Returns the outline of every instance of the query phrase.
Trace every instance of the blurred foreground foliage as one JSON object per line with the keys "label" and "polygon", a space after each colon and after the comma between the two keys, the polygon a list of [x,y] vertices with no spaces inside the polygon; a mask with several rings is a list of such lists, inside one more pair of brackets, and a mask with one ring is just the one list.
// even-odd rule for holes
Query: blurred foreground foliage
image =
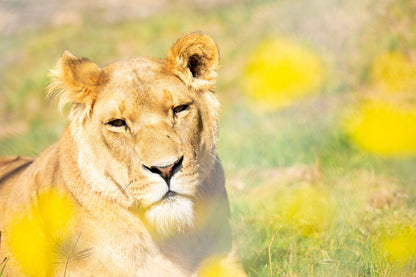
{"label": "blurred foreground foliage", "polygon": [[[11,254],[10,258],[13,264],[19,268],[24,275],[29,276],[53,276],[54,269],[58,263],[68,264],[67,260],[60,261],[63,257],[67,257],[69,248],[73,249],[73,245],[68,246],[72,228],[75,223],[75,215],[74,204],[70,198],[66,195],[57,191],[52,190],[41,193],[37,199],[37,203],[30,206],[23,210],[17,212],[11,216],[12,220],[7,224],[10,236],[8,240],[8,248]],[[64,248],[68,248],[62,254]]]}
{"label": "blurred foreground foliage", "polygon": [[321,1],[237,1],[223,7],[206,10],[169,11],[149,18],[115,23],[100,22],[86,16],[82,25],[71,25],[10,35],[1,35],[0,96],[0,151],[1,155],[36,155],[59,138],[66,121],[44,97],[48,71],[66,48],[75,54],[87,57],[102,66],[121,58],[144,55],[164,57],[171,43],[181,34],[196,30],[204,30],[215,38],[221,49],[222,66],[219,71],[217,94],[223,104],[220,123],[219,155],[225,167],[230,198],[235,239],[246,270],[252,276],[411,276],[416,270],[414,242],[416,225],[415,168],[416,57],[415,2],[411,0]]}

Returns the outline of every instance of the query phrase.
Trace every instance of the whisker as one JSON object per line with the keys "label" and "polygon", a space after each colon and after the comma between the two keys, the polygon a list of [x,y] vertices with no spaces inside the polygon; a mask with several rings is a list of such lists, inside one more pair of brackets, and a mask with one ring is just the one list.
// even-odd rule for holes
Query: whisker
{"label": "whisker", "polygon": [[126,189],[132,184],[134,180],[131,181],[123,187],[121,185],[120,188],[120,192],[119,193],[127,194],[126,193]]}
{"label": "whisker", "polygon": [[107,172],[105,174],[107,178],[108,178],[116,185],[119,190],[118,195],[121,193],[125,195],[127,197],[129,197],[127,193],[126,192],[127,187],[134,181],[129,182],[125,187],[124,185],[124,187],[120,184]]}

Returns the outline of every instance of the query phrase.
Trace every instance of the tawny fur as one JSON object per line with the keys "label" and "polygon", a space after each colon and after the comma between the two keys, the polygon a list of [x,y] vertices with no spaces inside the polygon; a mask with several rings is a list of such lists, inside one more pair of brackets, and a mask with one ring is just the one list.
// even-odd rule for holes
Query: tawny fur
{"label": "tawny fur", "polygon": [[215,83],[215,80],[217,76],[216,70],[219,62],[219,54],[218,49],[214,41],[207,35],[200,33],[195,33],[190,36],[180,38],[169,51],[167,57],[167,64],[169,69],[178,76],[189,86],[197,90],[206,90],[212,88]]}
{"label": "tawny fur", "polygon": [[[67,236],[66,243],[76,245],[76,251],[88,250],[86,257],[67,264],[58,264],[55,269],[54,276],[90,276],[198,276],[198,268],[203,261],[213,256],[224,256],[224,265],[231,266],[238,277],[245,275],[238,264],[232,250],[228,203],[222,167],[216,155],[218,103],[213,92],[219,58],[217,46],[210,37],[202,33],[192,33],[179,39],[169,51],[167,59],[145,58],[136,58],[114,63],[102,69],[87,59],[77,57],[66,51],[51,73],[50,94],[58,99],[61,106],[67,103],[72,103],[69,122],[60,139],[36,158],[9,157],[0,159],[0,229],[2,233],[0,257],[9,256],[5,276],[22,276],[23,272],[14,258],[13,249],[8,248],[8,232],[15,213],[26,206],[35,205],[39,193],[51,189],[59,191],[74,200],[76,213],[75,226]],[[157,172],[148,170],[155,167],[164,167],[179,161],[182,162],[168,184]],[[169,189],[177,193],[173,197],[163,198]],[[124,120],[122,127],[111,124],[115,120]]]}

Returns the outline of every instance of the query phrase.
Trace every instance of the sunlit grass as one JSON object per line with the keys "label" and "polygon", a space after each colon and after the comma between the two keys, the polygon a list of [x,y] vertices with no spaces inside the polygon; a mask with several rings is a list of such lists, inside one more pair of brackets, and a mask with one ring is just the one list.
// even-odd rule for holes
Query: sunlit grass
{"label": "sunlit grass", "polygon": [[[392,259],[390,247],[403,247],[403,242],[412,243],[411,239],[401,237],[396,245],[398,227],[404,224],[413,224],[415,218],[412,214],[414,210],[405,206],[405,201],[396,206],[385,203],[374,205],[370,197],[373,193],[392,187],[390,180],[375,176],[370,172],[361,169],[361,171],[339,176],[327,184],[313,184],[306,178],[287,179],[282,181],[266,178],[262,179],[256,187],[246,188],[240,193],[245,196],[236,197],[235,193],[231,193],[234,227],[245,263],[247,269],[251,276],[285,276],[285,274],[295,274],[299,276],[311,276],[313,271],[316,276],[379,276],[384,274],[388,276],[407,276],[413,267],[394,267],[398,263]],[[314,218],[329,218],[322,226],[322,220],[317,220],[316,228],[311,230],[308,223],[297,218],[313,219],[315,211],[328,215]],[[290,202],[297,204],[294,210],[300,215],[311,215],[313,216],[286,217],[282,215],[291,210]],[[377,209],[368,209],[369,205],[377,206]],[[401,253],[407,257],[410,250]],[[293,192],[290,198],[285,191]],[[287,197],[290,201],[281,201]],[[310,190],[316,190],[315,192],[306,193]],[[294,194],[300,190],[300,195]]]}
{"label": "sunlit grass", "polygon": [[322,84],[324,76],[324,72],[322,60],[314,51],[294,40],[282,37],[262,41],[248,58],[245,68],[243,79],[245,86],[245,90],[248,96],[263,109],[275,109],[286,106],[298,100],[311,93],[316,93]]}

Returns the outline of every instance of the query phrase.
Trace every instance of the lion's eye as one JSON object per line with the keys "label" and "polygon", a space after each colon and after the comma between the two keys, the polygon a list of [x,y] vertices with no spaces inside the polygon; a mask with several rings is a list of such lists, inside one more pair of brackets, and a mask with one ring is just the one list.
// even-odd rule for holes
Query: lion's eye
{"label": "lion's eye", "polygon": [[126,127],[127,125],[125,121],[121,119],[114,119],[116,120],[109,121],[107,124],[113,127]]}
{"label": "lion's eye", "polygon": [[173,111],[174,115],[178,115],[177,114],[182,112],[188,109],[189,105],[190,104],[183,104],[185,105],[180,105],[175,107],[174,109],[173,107]]}

